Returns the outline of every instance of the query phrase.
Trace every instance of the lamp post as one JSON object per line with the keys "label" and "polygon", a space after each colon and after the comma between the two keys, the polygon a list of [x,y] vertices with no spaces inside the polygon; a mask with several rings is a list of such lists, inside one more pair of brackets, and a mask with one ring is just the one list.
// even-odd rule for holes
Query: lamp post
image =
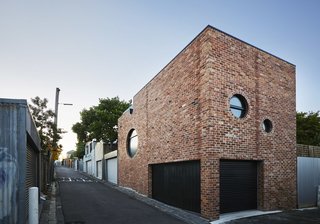
{"label": "lamp post", "polygon": [[[59,100],[60,88],[57,87],[56,89],[55,102],[55,111],[54,122],[55,126],[54,131],[54,137],[53,142],[55,145],[54,144],[55,149],[54,150],[58,151],[58,141],[57,137],[58,127],[58,112],[59,104],[71,106],[74,104],[68,103],[59,103]],[[51,175],[52,177],[52,172]]]}
{"label": "lamp post", "polygon": [[55,104],[55,112],[54,123],[56,126],[57,128],[58,113],[59,96],[60,90],[59,88],[56,88]]}
{"label": "lamp post", "polygon": [[58,108],[59,104],[70,106],[74,105],[70,103],[59,103],[59,98],[60,88],[57,87],[56,89],[55,104],[55,110],[54,125],[55,123],[57,129],[58,124]]}

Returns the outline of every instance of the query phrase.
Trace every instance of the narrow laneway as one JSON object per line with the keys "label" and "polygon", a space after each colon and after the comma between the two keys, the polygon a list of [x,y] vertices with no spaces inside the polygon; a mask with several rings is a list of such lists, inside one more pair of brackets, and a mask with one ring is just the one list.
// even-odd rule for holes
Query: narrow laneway
{"label": "narrow laneway", "polygon": [[111,223],[109,224],[126,223],[142,224],[150,223],[155,224],[159,223],[182,224],[183,222],[148,205],[99,182],[69,168],[56,166],[57,181],[59,185],[62,207],[65,223],[75,223],[79,224],[84,223],[88,224]]}

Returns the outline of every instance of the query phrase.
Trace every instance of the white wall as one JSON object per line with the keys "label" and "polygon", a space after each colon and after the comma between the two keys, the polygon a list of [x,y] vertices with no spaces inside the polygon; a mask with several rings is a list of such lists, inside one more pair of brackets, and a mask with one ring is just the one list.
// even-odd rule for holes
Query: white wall
{"label": "white wall", "polygon": [[104,155],[103,154],[103,144],[104,146],[103,142],[99,142],[96,144],[95,151],[95,160],[97,161],[102,160]]}

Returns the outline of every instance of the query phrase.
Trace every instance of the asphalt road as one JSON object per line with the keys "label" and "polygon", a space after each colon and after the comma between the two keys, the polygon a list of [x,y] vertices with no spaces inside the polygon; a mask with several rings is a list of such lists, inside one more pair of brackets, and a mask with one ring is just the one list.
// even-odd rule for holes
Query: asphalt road
{"label": "asphalt road", "polygon": [[69,168],[63,167],[56,167],[57,181],[59,185],[60,195],[65,224],[96,224],[103,223],[118,224],[122,223],[131,224],[152,224],[161,224],[165,223],[172,224],[179,224],[186,223],[150,206],[104,184],[96,181]]}

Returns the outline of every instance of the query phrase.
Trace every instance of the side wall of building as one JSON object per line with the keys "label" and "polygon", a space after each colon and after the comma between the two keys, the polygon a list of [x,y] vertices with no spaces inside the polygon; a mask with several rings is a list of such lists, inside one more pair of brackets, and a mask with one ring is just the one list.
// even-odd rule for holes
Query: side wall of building
{"label": "side wall of building", "polygon": [[[258,162],[259,179],[258,194],[258,209],[281,209],[296,207],[295,104],[295,67],[284,61],[213,28],[208,27],[201,33],[134,97],[133,104],[133,113],[126,112],[119,120],[119,185],[132,188],[143,194],[151,196],[152,192],[151,183],[151,164],[190,160],[201,160],[201,215],[210,218],[217,218],[219,214],[219,181],[220,173],[219,168],[221,159],[244,160],[253,160]],[[242,119],[234,118],[229,107],[229,100],[235,94],[242,94],[248,102],[248,114]],[[138,150],[134,158],[129,157],[126,150],[128,133],[132,129],[136,129],[139,139]],[[263,132],[262,123],[264,119],[272,120],[273,130],[269,133]]]}
{"label": "side wall of building", "polygon": [[0,223],[25,223],[27,218],[28,202],[28,187],[40,187],[40,178],[41,174],[39,165],[40,161],[39,153],[41,149],[40,146],[40,139],[38,135],[34,124],[28,109],[27,100],[0,99],[0,183],[0,200],[1,204],[0,209]]}
{"label": "side wall of building", "polygon": [[[133,113],[126,112],[119,120],[119,150],[118,154],[119,164],[119,185],[130,187],[146,195],[151,195],[151,187],[149,187],[149,165],[155,163],[200,159],[199,136],[200,121],[199,113],[200,105],[199,107],[200,93],[199,82],[201,78],[199,75],[200,61],[200,41],[196,41],[192,43],[182,52],[134,97],[133,102]],[[139,141],[137,154],[132,158],[127,155],[126,148],[128,131],[133,128],[137,130]]]}
{"label": "side wall of building", "polygon": [[[202,170],[212,170],[207,179],[209,183],[204,185],[209,187],[204,193],[210,191],[211,187],[219,182],[219,163],[220,159],[244,160],[254,160],[258,162],[258,208],[263,210],[292,208],[296,206],[296,162],[295,145],[296,141],[295,102],[295,66],[230,36],[224,33],[209,28],[207,34],[207,44],[209,51],[206,69],[208,73],[205,90],[206,104],[208,115],[204,126],[201,131],[205,147],[202,159]],[[235,94],[240,94],[245,97],[248,103],[248,113],[243,119],[234,118],[229,108],[229,99]],[[269,119],[274,127],[270,133],[266,133],[262,128],[262,124],[265,119]],[[219,207],[219,191],[216,187],[211,198],[214,208]],[[214,169],[210,168],[213,163]]]}

